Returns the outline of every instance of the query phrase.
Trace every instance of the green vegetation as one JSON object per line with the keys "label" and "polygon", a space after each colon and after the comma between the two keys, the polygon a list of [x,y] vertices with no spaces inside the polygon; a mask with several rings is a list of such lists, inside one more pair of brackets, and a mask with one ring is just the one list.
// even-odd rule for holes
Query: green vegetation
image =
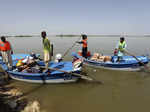
{"label": "green vegetation", "polygon": [[[150,35],[86,35],[89,37],[118,37],[122,36],[129,37],[150,37]],[[77,35],[67,34],[69,35],[65,34],[67,35],[60,34],[62,35],[56,35],[56,37],[79,37],[81,35]]]}
{"label": "green vegetation", "polygon": [[[146,34],[148,35],[86,35],[89,37],[118,37],[122,36],[129,37],[150,37],[150,35]],[[59,35],[49,35],[47,36],[54,37],[78,37],[82,35],[67,34],[61,34]],[[8,37],[40,37],[40,35],[17,35],[15,36],[5,36]]]}
{"label": "green vegetation", "polygon": [[17,36],[13,36],[16,37],[34,37],[31,35],[15,35]]}
{"label": "green vegetation", "polygon": [[81,35],[71,35],[73,34],[64,35],[60,34],[62,35],[56,35],[56,37],[79,37]]}

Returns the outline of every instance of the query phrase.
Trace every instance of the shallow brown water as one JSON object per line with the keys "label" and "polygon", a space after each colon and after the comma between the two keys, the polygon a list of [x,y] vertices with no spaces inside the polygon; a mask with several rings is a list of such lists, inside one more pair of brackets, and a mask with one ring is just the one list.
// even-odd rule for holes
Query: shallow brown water
{"label": "shallow brown water", "polygon": [[[150,108],[149,109],[150,95],[150,73],[142,72],[130,72],[114,71],[108,70],[98,69],[91,67],[86,68],[88,74],[95,78],[97,80],[103,81],[105,83],[102,85],[94,83],[88,83],[83,81],[71,84],[48,84],[44,85],[40,84],[33,84],[16,81],[12,79],[12,85],[16,86],[22,90],[30,99],[37,99],[41,102],[41,106],[44,112],[99,112],[149,112]],[[40,37],[33,38],[11,38],[9,39],[13,46],[15,53],[28,53],[34,51],[42,55],[42,46]],[[119,39],[118,37],[114,38],[115,37],[101,38],[92,37],[88,39],[89,48],[91,52],[101,52],[105,54],[112,54],[112,50],[113,50],[116,44]],[[138,55],[150,53],[150,38],[143,37],[139,38],[131,38],[126,38],[128,46],[128,50],[134,54]],[[73,42],[79,38],[69,38],[49,37],[54,44],[55,48],[55,53],[65,53],[66,49],[72,46]],[[80,49],[80,45],[78,45],[71,50],[76,51]],[[72,60],[69,53],[65,58],[65,60]]]}

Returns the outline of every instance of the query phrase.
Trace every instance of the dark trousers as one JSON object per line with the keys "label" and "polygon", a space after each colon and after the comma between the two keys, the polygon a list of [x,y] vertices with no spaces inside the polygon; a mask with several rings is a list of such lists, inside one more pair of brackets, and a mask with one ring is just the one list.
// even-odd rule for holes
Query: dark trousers
{"label": "dark trousers", "polygon": [[87,58],[87,54],[88,48],[86,47],[84,48],[83,46],[82,51],[82,56],[85,58]]}

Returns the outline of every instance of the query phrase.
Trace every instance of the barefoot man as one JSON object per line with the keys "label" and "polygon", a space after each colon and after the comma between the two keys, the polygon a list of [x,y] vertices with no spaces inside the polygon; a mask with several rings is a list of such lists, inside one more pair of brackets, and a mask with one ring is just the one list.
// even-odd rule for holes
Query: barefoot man
{"label": "barefoot man", "polygon": [[45,31],[43,31],[42,33],[41,31],[41,36],[43,39],[43,45],[44,55],[44,59],[46,70],[48,70],[49,62],[50,60],[51,62],[51,47],[50,42],[47,37],[47,35]]}

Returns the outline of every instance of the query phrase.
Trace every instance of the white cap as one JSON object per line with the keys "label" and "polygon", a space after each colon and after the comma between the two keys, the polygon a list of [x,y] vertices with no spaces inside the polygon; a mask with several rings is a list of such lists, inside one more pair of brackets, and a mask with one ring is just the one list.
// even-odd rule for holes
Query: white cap
{"label": "white cap", "polygon": [[55,59],[58,60],[62,59],[62,55],[60,54],[56,54]]}

